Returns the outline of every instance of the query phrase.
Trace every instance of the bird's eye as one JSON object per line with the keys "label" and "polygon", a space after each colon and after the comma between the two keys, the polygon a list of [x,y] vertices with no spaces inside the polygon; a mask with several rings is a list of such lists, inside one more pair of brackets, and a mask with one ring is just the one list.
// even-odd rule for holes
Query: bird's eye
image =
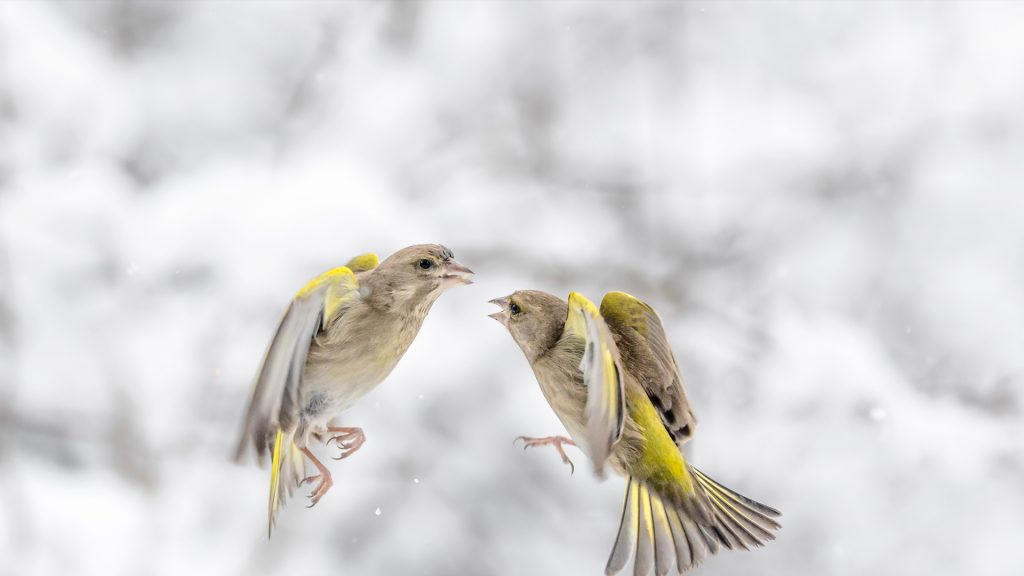
{"label": "bird's eye", "polygon": [[521,309],[518,304],[514,303],[511,303],[509,308],[512,315],[517,315],[521,313]]}
{"label": "bird's eye", "polygon": [[419,268],[424,269],[422,270],[427,270],[433,267],[433,262],[431,260],[427,259],[421,259],[418,263]]}

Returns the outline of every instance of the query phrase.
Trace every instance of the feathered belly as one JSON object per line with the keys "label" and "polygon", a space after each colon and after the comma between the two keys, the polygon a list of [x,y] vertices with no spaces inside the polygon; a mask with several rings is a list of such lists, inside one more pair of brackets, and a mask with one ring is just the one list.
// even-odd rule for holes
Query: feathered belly
{"label": "feathered belly", "polygon": [[408,347],[405,342],[393,342],[389,347],[369,337],[358,341],[336,342],[331,341],[317,342],[308,359],[303,376],[301,421],[309,432],[318,432],[332,419],[351,406],[382,382],[388,376]]}
{"label": "feathered belly", "polygon": [[311,368],[307,367],[305,392],[304,412],[309,412],[311,416],[330,411],[328,419],[344,409],[348,408],[383,381],[393,368],[395,363],[381,363],[371,366],[364,366],[354,370],[352,364],[332,363]]}

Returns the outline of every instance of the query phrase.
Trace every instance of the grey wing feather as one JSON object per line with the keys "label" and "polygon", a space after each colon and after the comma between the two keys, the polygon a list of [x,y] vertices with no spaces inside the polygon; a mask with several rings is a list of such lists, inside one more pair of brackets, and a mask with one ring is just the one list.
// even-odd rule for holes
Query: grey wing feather
{"label": "grey wing feather", "polygon": [[660,319],[653,309],[648,308],[645,320],[647,327],[646,338],[653,356],[663,372],[663,378],[648,388],[648,393],[659,399],[660,403],[658,407],[663,421],[678,444],[682,445],[693,435],[696,421],[686,395],[678,367]]}
{"label": "grey wing feather", "polygon": [[573,293],[570,297],[570,315],[578,313],[582,318],[586,340],[585,348],[580,366],[587,391],[585,436],[589,452],[597,477],[603,477],[603,467],[612,450],[613,445],[621,438],[625,422],[625,390],[619,352],[615,344],[613,336],[596,307],[579,294]]}
{"label": "grey wing feather", "polygon": [[614,543],[612,552],[606,566],[606,575],[612,575],[617,573],[625,567],[631,557],[637,536],[638,526],[639,500],[639,482],[629,477],[627,488],[619,532]]}
{"label": "grey wing feather", "polygon": [[623,292],[612,292],[607,294],[602,302],[601,311],[609,328],[615,336],[625,363],[641,383],[657,409],[665,427],[677,444],[681,446],[693,435],[696,425],[696,421],[685,393],[681,377],[662,322],[652,307],[640,300]]}
{"label": "grey wing feather", "polygon": [[258,374],[246,418],[243,432],[236,454],[236,459],[241,459],[250,445],[254,448],[261,465],[265,456],[273,450],[273,434],[277,428],[288,429],[298,421],[300,406],[300,386],[307,357],[313,339],[321,327],[326,289],[321,288],[293,300],[286,312],[271,343],[266,352]]}

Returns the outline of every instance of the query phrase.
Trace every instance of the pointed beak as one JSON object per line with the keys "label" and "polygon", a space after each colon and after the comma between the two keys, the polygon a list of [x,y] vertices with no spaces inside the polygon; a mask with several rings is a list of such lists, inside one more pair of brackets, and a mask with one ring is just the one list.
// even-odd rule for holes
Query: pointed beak
{"label": "pointed beak", "polygon": [[507,328],[508,314],[507,306],[508,298],[498,298],[490,300],[489,303],[494,304],[502,308],[501,310],[488,315],[491,318],[497,321]]}
{"label": "pointed beak", "polygon": [[467,267],[454,260],[448,260],[442,264],[442,271],[441,276],[443,287],[472,284],[472,279],[473,271]]}

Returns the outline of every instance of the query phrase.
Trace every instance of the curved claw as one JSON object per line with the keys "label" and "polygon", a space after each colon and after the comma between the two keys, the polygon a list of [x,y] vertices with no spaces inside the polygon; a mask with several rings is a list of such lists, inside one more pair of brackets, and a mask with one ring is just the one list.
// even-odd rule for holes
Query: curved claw
{"label": "curved claw", "polygon": [[340,434],[330,437],[325,444],[329,445],[332,440],[341,451],[338,457],[331,457],[335,460],[341,460],[348,457],[360,449],[367,439],[361,428],[328,428],[329,431],[336,432]]}
{"label": "curved claw", "polygon": [[311,508],[316,505],[332,486],[334,481],[328,476],[317,476],[321,478],[321,482],[313,492],[308,495],[311,501],[307,508]]}
{"label": "curved claw", "polygon": [[319,479],[319,483],[312,493],[308,495],[311,501],[308,507],[314,507],[329,490],[333,484],[332,476],[329,471],[315,456],[307,447],[302,447],[301,451],[313,464],[319,473],[315,475],[306,477],[301,480],[297,485],[301,486],[308,482],[313,482]]}
{"label": "curved claw", "polygon": [[560,436],[555,436],[540,438],[522,436],[515,438],[514,442],[520,440],[524,440],[524,452],[528,447],[537,446],[552,445],[555,449],[561,458],[563,463],[570,465],[570,476],[574,475],[575,467],[572,461],[569,459],[564,450],[563,445],[576,445],[572,439]]}

